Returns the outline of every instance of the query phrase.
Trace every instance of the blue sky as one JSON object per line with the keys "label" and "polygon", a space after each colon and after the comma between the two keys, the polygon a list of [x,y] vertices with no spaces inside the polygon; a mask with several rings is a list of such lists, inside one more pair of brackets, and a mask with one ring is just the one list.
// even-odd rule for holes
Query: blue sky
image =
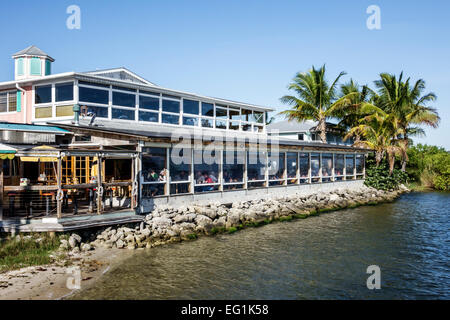
{"label": "blue sky", "polygon": [[[56,59],[52,72],[83,71],[124,66],[153,82],[165,87],[273,107],[279,110],[285,108],[278,99],[289,91],[285,88],[296,72],[308,70],[312,65],[319,66],[326,63],[329,80],[342,71],[347,71],[346,82],[351,77],[361,84],[372,84],[381,72],[399,73],[403,71],[414,80],[422,77],[426,82],[428,91],[436,92],[438,99],[435,104],[442,119],[439,129],[426,129],[427,137],[415,141],[439,145],[450,151],[450,1],[383,1],[379,0],[317,1],[263,1],[259,0],[197,1],[86,1],[82,0],[58,1],[41,0],[37,1],[3,1],[0,5],[0,31],[2,38],[0,45],[0,81],[12,80],[13,76],[12,54],[32,44],[36,45]],[[381,8],[381,30],[368,30],[366,26],[366,8],[373,3]],[[66,8],[73,3],[81,8],[81,30],[68,30]]]}

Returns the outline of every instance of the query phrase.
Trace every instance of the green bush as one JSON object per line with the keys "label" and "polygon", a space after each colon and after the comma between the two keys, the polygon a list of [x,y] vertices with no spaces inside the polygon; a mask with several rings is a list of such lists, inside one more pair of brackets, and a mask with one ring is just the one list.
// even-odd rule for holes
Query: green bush
{"label": "green bush", "polygon": [[393,190],[398,189],[400,184],[406,183],[408,176],[406,173],[398,169],[394,169],[392,175],[389,175],[389,169],[387,164],[383,161],[377,168],[373,161],[367,160],[366,175],[365,185],[381,190]]}

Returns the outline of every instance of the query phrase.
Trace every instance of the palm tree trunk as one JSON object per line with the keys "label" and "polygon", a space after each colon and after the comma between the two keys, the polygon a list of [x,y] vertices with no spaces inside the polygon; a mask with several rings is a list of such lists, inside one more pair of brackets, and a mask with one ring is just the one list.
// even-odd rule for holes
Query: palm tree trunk
{"label": "palm tree trunk", "polygon": [[320,131],[320,136],[322,143],[327,143],[326,132],[326,119],[324,117],[319,119],[318,128],[319,133]]}
{"label": "palm tree trunk", "polygon": [[395,161],[395,154],[392,152],[388,152],[389,171],[389,175],[392,175],[394,169]]}
{"label": "palm tree trunk", "polygon": [[379,167],[379,165],[383,157],[383,152],[381,151],[376,151],[375,153],[376,167]]}
{"label": "palm tree trunk", "polygon": [[405,141],[404,151],[403,149],[402,152],[402,165],[401,170],[402,172],[406,172],[407,157],[407,153],[408,143],[408,138],[405,133],[404,139]]}

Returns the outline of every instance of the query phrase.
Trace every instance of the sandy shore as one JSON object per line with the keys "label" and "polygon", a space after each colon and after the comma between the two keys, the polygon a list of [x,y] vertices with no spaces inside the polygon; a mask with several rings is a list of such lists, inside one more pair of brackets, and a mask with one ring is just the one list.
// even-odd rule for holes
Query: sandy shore
{"label": "sandy shore", "polygon": [[109,249],[97,248],[96,250],[70,257],[71,265],[67,267],[56,264],[41,266],[28,267],[0,274],[0,300],[54,300],[67,298],[78,290],[68,288],[67,283],[68,279],[74,275],[68,273],[68,269],[72,267],[78,267],[81,272],[81,279],[80,283],[81,289],[88,287],[94,284],[102,275],[111,270],[119,263],[133,254],[134,252],[130,250]]}

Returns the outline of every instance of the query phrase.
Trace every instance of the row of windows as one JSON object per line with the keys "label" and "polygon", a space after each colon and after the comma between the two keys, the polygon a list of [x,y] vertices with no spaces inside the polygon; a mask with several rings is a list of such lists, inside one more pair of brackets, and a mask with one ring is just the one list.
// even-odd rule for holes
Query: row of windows
{"label": "row of windows", "polygon": [[[264,124],[264,113],[247,109],[187,99],[175,96],[146,91],[137,91],[133,89],[95,84],[79,81],[78,94],[80,104],[86,105],[99,117],[109,118],[107,108],[110,104],[110,93],[112,99],[111,103],[112,107],[111,114],[112,119],[135,120],[150,122],[203,127],[262,132]],[[35,87],[35,104],[40,105],[73,100],[73,83],[54,84],[54,100],[52,96],[52,85],[39,86]],[[135,111],[137,105],[139,109],[137,115]]]}
{"label": "row of windows", "polygon": [[16,91],[12,91],[10,92],[1,92],[0,95],[0,113],[13,112],[17,111],[17,97],[18,93]]}
{"label": "row of windows", "polygon": [[[142,177],[144,196],[199,192],[219,190],[222,185],[224,190],[244,188],[246,181],[249,188],[280,185],[334,181],[348,179],[362,178],[364,170],[364,155],[344,154],[281,152],[276,155],[271,153],[242,151],[225,151],[221,152],[184,149],[177,149],[155,148],[143,148],[142,163]],[[171,190],[167,190],[167,179]]]}

